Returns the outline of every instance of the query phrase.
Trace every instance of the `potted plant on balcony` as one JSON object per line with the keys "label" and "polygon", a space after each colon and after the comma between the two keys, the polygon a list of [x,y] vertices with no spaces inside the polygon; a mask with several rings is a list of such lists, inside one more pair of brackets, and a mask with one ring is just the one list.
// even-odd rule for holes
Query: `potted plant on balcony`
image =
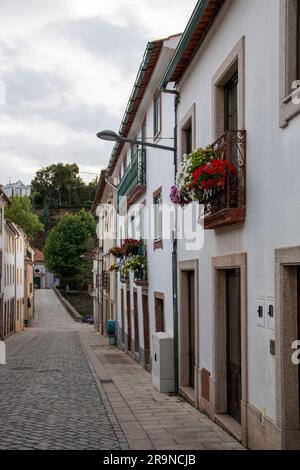
{"label": "potted plant on balcony", "polygon": [[124,257],[124,251],[123,247],[114,247],[110,249],[109,254],[113,255],[115,258],[119,258],[120,259]]}
{"label": "potted plant on balcony", "polygon": [[142,245],[142,240],[130,239],[126,239],[123,243],[122,248],[125,256],[133,256],[138,254],[139,252],[139,250]]}
{"label": "potted plant on balcony", "polygon": [[128,277],[130,271],[136,272],[135,273],[135,277],[141,280],[143,272],[146,270],[147,266],[147,262],[145,258],[139,255],[136,255],[129,258],[122,267],[121,269],[121,273],[122,277]]}
{"label": "potted plant on balcony", "polygon": [[236,170],[234,166],[228,163],[227,160],[214,159],[199,167],[195,169],[192,175],[193,181],[189,184],[189,188],[193,191],[198,201],[202,201],[210,194],[216,190],[223,190],[225,186],[226,182],[226,178],[229,176],[233,176],[236,174]]}
{"label": "potted plant on balcony", "polygon": [[204,165],[208,162],[212,160],[216,157],[216,153],[213,147],[209,146],[205,148],[200,148],[187,155],[184,155],[183,160],[179,166],[176,179],[176,186],[172,186],[170,196],[171,201],[176,205],[185,206],[197,199],[196,195],[190,185],[193,183],[193,172],[198,168]]}
{"label": "potted plant on balcony", "polygon": [[118,264],[114,263],[113,263],[110,268],[109,271],[112,272],[119,272],[120,270],[120,266]]}
{"label": "potted plant on balcony", "polygon": [[232,176],[236,174],[236,170],[234,166],[229,164],[227,160],[218,158],[217,152],[210,146],[205,148],[201,148],[184,157],[183,161],[179,167],[176,182],[176,186],[172,186],[170,197],[172,202],[176,205],[184,206],[192,202],[206,203],[209,198],[217,191],[224,190],[227,175]]}

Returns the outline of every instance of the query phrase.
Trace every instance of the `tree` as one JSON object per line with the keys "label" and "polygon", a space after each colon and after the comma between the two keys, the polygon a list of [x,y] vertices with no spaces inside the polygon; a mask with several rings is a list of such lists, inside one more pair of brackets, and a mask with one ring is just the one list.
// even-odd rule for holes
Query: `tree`
{"label": "tree", "polygon": [[24,231],[29,238],[33,238],[37,233],[44,230],[44,226],[39,220],[38,216],[32,212],[31,199],[26,196],[22,197],[16,196],[11,199],[11,204],[7,206],[5,210],[5,217],[20,226]]}
{"label": "tree", "polygon": [[33,201],[35,206],[44,206],[44,203],[48,205],[50,209],[65,206],[69,206],[73,205],[78,206],[84,206],[94,199],[97,181],[85,184],[79,175],[79,168],[75,163],[69,164],[57,163],[59,164],[53,164],[45,168],[40,169],[37,173],[31,184],[32,186]]}
{"label": "tree", "polygon": [[80,257],[87,254],[91,251],[91,238],[95,236],[96,223],[92,215],[84,210],[82,210],[76,214],[66,214],[62,216],[57,225],[51,231],[46,241],[44,252],[47,268],[61,278],[62,284],[80,285],[80,278],[86,264]]}

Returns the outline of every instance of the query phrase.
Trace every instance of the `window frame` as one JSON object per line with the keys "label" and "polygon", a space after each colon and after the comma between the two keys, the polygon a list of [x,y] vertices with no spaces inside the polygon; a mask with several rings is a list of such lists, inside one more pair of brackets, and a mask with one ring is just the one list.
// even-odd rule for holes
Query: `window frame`
{"label": "window frame", "polygon": [[155,94],[153,104],[153,128],[154,140],[158,139],[159,135],[161,134],[162,128],[162,94],[163,93],[159,92]]}
{"label": "window frame", "polygon": [[[153,193],[153,197],[154,219],[154,250],[163,248],[163,228],[162,205],[162,187],[160,187]],[[157,206],[159,206],[161,210],[158,210]],[[159,224],[158,222],[158,215],[159,217]]]}
{"label": "window frame", "polygon": [[297,76],[300,71],[300,59],[297,59],[297,53],[299,57],[300,41],[300,11],[299,13],[300,4],[299,0],[280,0],[280,30],[279,39],[280,43],[279,52],[279,95],[280,103],[279,114],[280,128],[286,128],[291,120],[300,113],[300,93],[293,89],[292,85],[296,80],[300,80]]}

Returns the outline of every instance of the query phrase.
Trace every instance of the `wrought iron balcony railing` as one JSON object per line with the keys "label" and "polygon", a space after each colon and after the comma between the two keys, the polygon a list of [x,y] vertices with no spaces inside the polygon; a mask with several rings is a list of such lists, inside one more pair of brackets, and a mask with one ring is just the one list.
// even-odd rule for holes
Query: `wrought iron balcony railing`
{"label": "wrought iron balcony railing", "polygon": [[146,149],[137,149],[135,153],[132,157],[131,163],[127,168],[123,176],[118,188],[118,200],[125,196],[129,196],[133,190],[139,187],[144,187],[146,184]]}
{"label": "wrought iron balcony railing", "polygon": [[216,188],[206,191],[204,202],[204,225],[205,229],[213,229],[225,226],[244,223],[246,214],[246,130],[228,131],[213,144],[218,159],[226,161],[235,166],[237,172],[233,175],[228,173],[224,188]]}
{"label": "wrought iron balcony railing", "polygon": [[[142,282],[140,283],[148,282],[148,271],[147,266],[145,267],[135,271],[134,274],[134,278],[135,282]],[[147,248],[145,243],[143,243],[139,248],[138,255],[144,258],[147,263]]]}

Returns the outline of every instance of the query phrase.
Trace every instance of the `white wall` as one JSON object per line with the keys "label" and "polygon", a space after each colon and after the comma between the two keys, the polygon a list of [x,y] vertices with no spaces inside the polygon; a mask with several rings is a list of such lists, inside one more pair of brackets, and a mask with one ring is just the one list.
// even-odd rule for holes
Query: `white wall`
{"label": "white wall", "polygon": [[[164,294],[165,329],[169,334],[173,334],[172,280],[172,240],[168,239],[163,239],[163,249],[154,250],[154,241],[151,235],[151,228],[148,217],[147,235],[148,287],[150,333],[150,349],[151,347],[151,336],[155,329],[155,308],[154,293],[159,292]],[[146,193],[141,196],[136,205],[145,201],[147,210],[151,211],[153,200],[153,193],[162,186],[162,199],[163,203],[169,204],[170,187],[174,184],[174,176],[173,153],[168,151],[154,149],[147,147],[146,152],[146,176],[147,186]],[[153,137],[153,99],[164,70],[170,59],[172,52],[171,48],[175,48],[179,38],[174,38],[166,42],[149,84],[144,98],[140,106],[130,134],[131,137],[141,137],[141,125],[146,117],[147,138]],[[162,139],[155,142],[167,146],[173,146],[174,142],[171,138],[174,134],[174,95],[162,93],[162,131],[161,135]],[[141,347],[144,347],[143,335],[142,290],[140,286],[138,289],[139,333]],[[113,174],[116,178],[126,152],[128,165],[130,161],[130,147],[125,145]],[[131,310],[133,307],[133,287],[136,287],[131,276]],[[122,226],[124,238],[124,221],[120,221],[118,229],[119,234]],[[118,294],[119,318],[121,318],[120,309],[120,284]],[[131,331],[134,336],[134,323],[132,314]],[[128,211],[129,219],[134,210],[134,206]],[[125,302],[125,325],[126,323],[126,296],[124,296]],[[153,140],[147,142],[154,142]]]}

